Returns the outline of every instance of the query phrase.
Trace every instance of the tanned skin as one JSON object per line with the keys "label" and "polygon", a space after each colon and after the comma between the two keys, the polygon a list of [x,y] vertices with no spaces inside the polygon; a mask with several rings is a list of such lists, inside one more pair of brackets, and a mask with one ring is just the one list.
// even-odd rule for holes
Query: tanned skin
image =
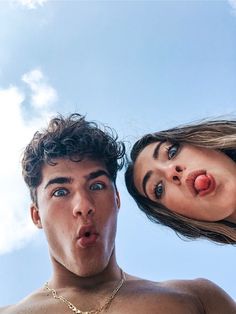
{"label": "tanned skin", "polygon": [[[114,183],[111,179],[106,168],[102,162],[87,159],[77,162],[59,158],[56,165],[44,165],[42,171],[42,181],[37,190],[37,204],[33,203],[31,207],[31,214],[34,224],[45,232],[49,248],[53,269],[52,276],[49,280],[49,286],[57,290],[58,294],[66,298],[79,309],[85,311],[99,308],[117,285],[121,277],[121,272],[116,260],[115,249],[115,241],[117,220],[120,204],[120,198]],[[157,314],[236,314],[236,304],[223,290],[211,282],[205,279],[169,281],[163,282],[153,282],[145,280],[126,274],[126,281],[104,313],[111,314],[144,314],[148,313]],[[54,299],[50,293],[42,287],[15,305],[8,306],[0,309],[0,314],[69,314],[73,313],[65,304],[58,300]],[[90,227],[95,236],[80,237],[85,225]]]}

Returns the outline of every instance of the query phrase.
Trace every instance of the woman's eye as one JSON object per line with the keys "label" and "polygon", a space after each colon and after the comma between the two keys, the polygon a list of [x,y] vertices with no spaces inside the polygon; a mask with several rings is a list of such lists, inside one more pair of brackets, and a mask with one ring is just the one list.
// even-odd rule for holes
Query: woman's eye
{"label": "woman's eye", "polygon": [[90,190],[94,191],[99,190],[103,190],[105,186],[103,183],[95,183],[90,186]]}
{"label": "woman's eye", "polygon": [[168,159],[171,159],[175,157],[179,150],[179,146],[181,145],[178,144],[174,144],[167,148]]}
{"label": "woman's eye", "polygon": [[53,192],[53,196],[58,197],[66,196],[68,194],[68,190],[64,189],[60,188],[62,189],[59,189]]}
{"label": "woman's eye", "polygon": [[157,184],[154,189],[154,194],[157,199],[160,199],[162,196],[164,191],[164,187],[162,182],[161,182]]}

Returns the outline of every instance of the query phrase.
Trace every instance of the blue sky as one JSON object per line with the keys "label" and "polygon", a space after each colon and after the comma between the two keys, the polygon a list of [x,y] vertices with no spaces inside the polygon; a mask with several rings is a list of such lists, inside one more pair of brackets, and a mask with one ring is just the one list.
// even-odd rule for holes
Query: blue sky
{"label": "blue sky", "polygon": [[[65,113],[79,112],[86,115],[89,120],[101,121],[115,128],[121,139],[125,140],[128,148],[141,134],[208,117],[236,114],[236,1],[72,1],[18,0],[0,2],[0,106],[1,120],[0,129],[1,153],[0,171],[1,175],[0,244],[0,305],[14,303],[42,285],[49,277],[51,272],[46,243],[42,232],[37,232],[29,220],[29,210],[30,199],[20,174],[20,158],[22,150],[37,129],[43,127],[51,116],[58,112]],[[217,245],[206,241],[184,241],[178,238],[172,230],[153,224],[138,210],[126,191],[122,172],[117,179],[122,201],[119,222],[116,249],[119,263],[126,272],[156,281],[178,278],[189,278],[204,277],[216,282],[236,299],[235,270],[236,251],[234,247]]]}

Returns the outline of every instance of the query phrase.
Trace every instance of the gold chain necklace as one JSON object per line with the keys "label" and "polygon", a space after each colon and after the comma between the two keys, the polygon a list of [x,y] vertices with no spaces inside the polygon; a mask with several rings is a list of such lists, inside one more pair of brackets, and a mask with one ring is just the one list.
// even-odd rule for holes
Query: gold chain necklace
{"label": "gold chain necklace", "polygon": [[121,279],[118,284],[116,288],[112,291],[111,295],[107,298],[103,305],[96,309],[88,311],[82,311],[80,310],[74,305],[64,297],[60,295],[58,295],[57,291],[54,289],[49,287],[48,282],[45,283],[44,288],[50,292],[51,292],[53,298],[57,299],[66,304],[71,311],[77,314],[96,314],[100,313],[108,308],[118,292],[126,280],[125,275],[122,269],[121,270]]}

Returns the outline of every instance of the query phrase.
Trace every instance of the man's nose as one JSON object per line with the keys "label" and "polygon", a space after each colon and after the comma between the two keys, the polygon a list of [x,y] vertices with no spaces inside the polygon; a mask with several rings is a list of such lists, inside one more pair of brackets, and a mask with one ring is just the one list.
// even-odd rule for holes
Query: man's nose
{"label": "man's nose", "polygon": [[85,193],[77,193],[73,202],[73,215],[76,216],[80,216],[87,219],[93,216],[95,212],[95,209],[92,201],[89,196]]}
{"label": "man's nose", "polygon": [[182,166],[174,164],[171,164],[167,166],[166,171],[166,179],[169,181],[179,185],[181,182],[182,177],[184,168]]}

